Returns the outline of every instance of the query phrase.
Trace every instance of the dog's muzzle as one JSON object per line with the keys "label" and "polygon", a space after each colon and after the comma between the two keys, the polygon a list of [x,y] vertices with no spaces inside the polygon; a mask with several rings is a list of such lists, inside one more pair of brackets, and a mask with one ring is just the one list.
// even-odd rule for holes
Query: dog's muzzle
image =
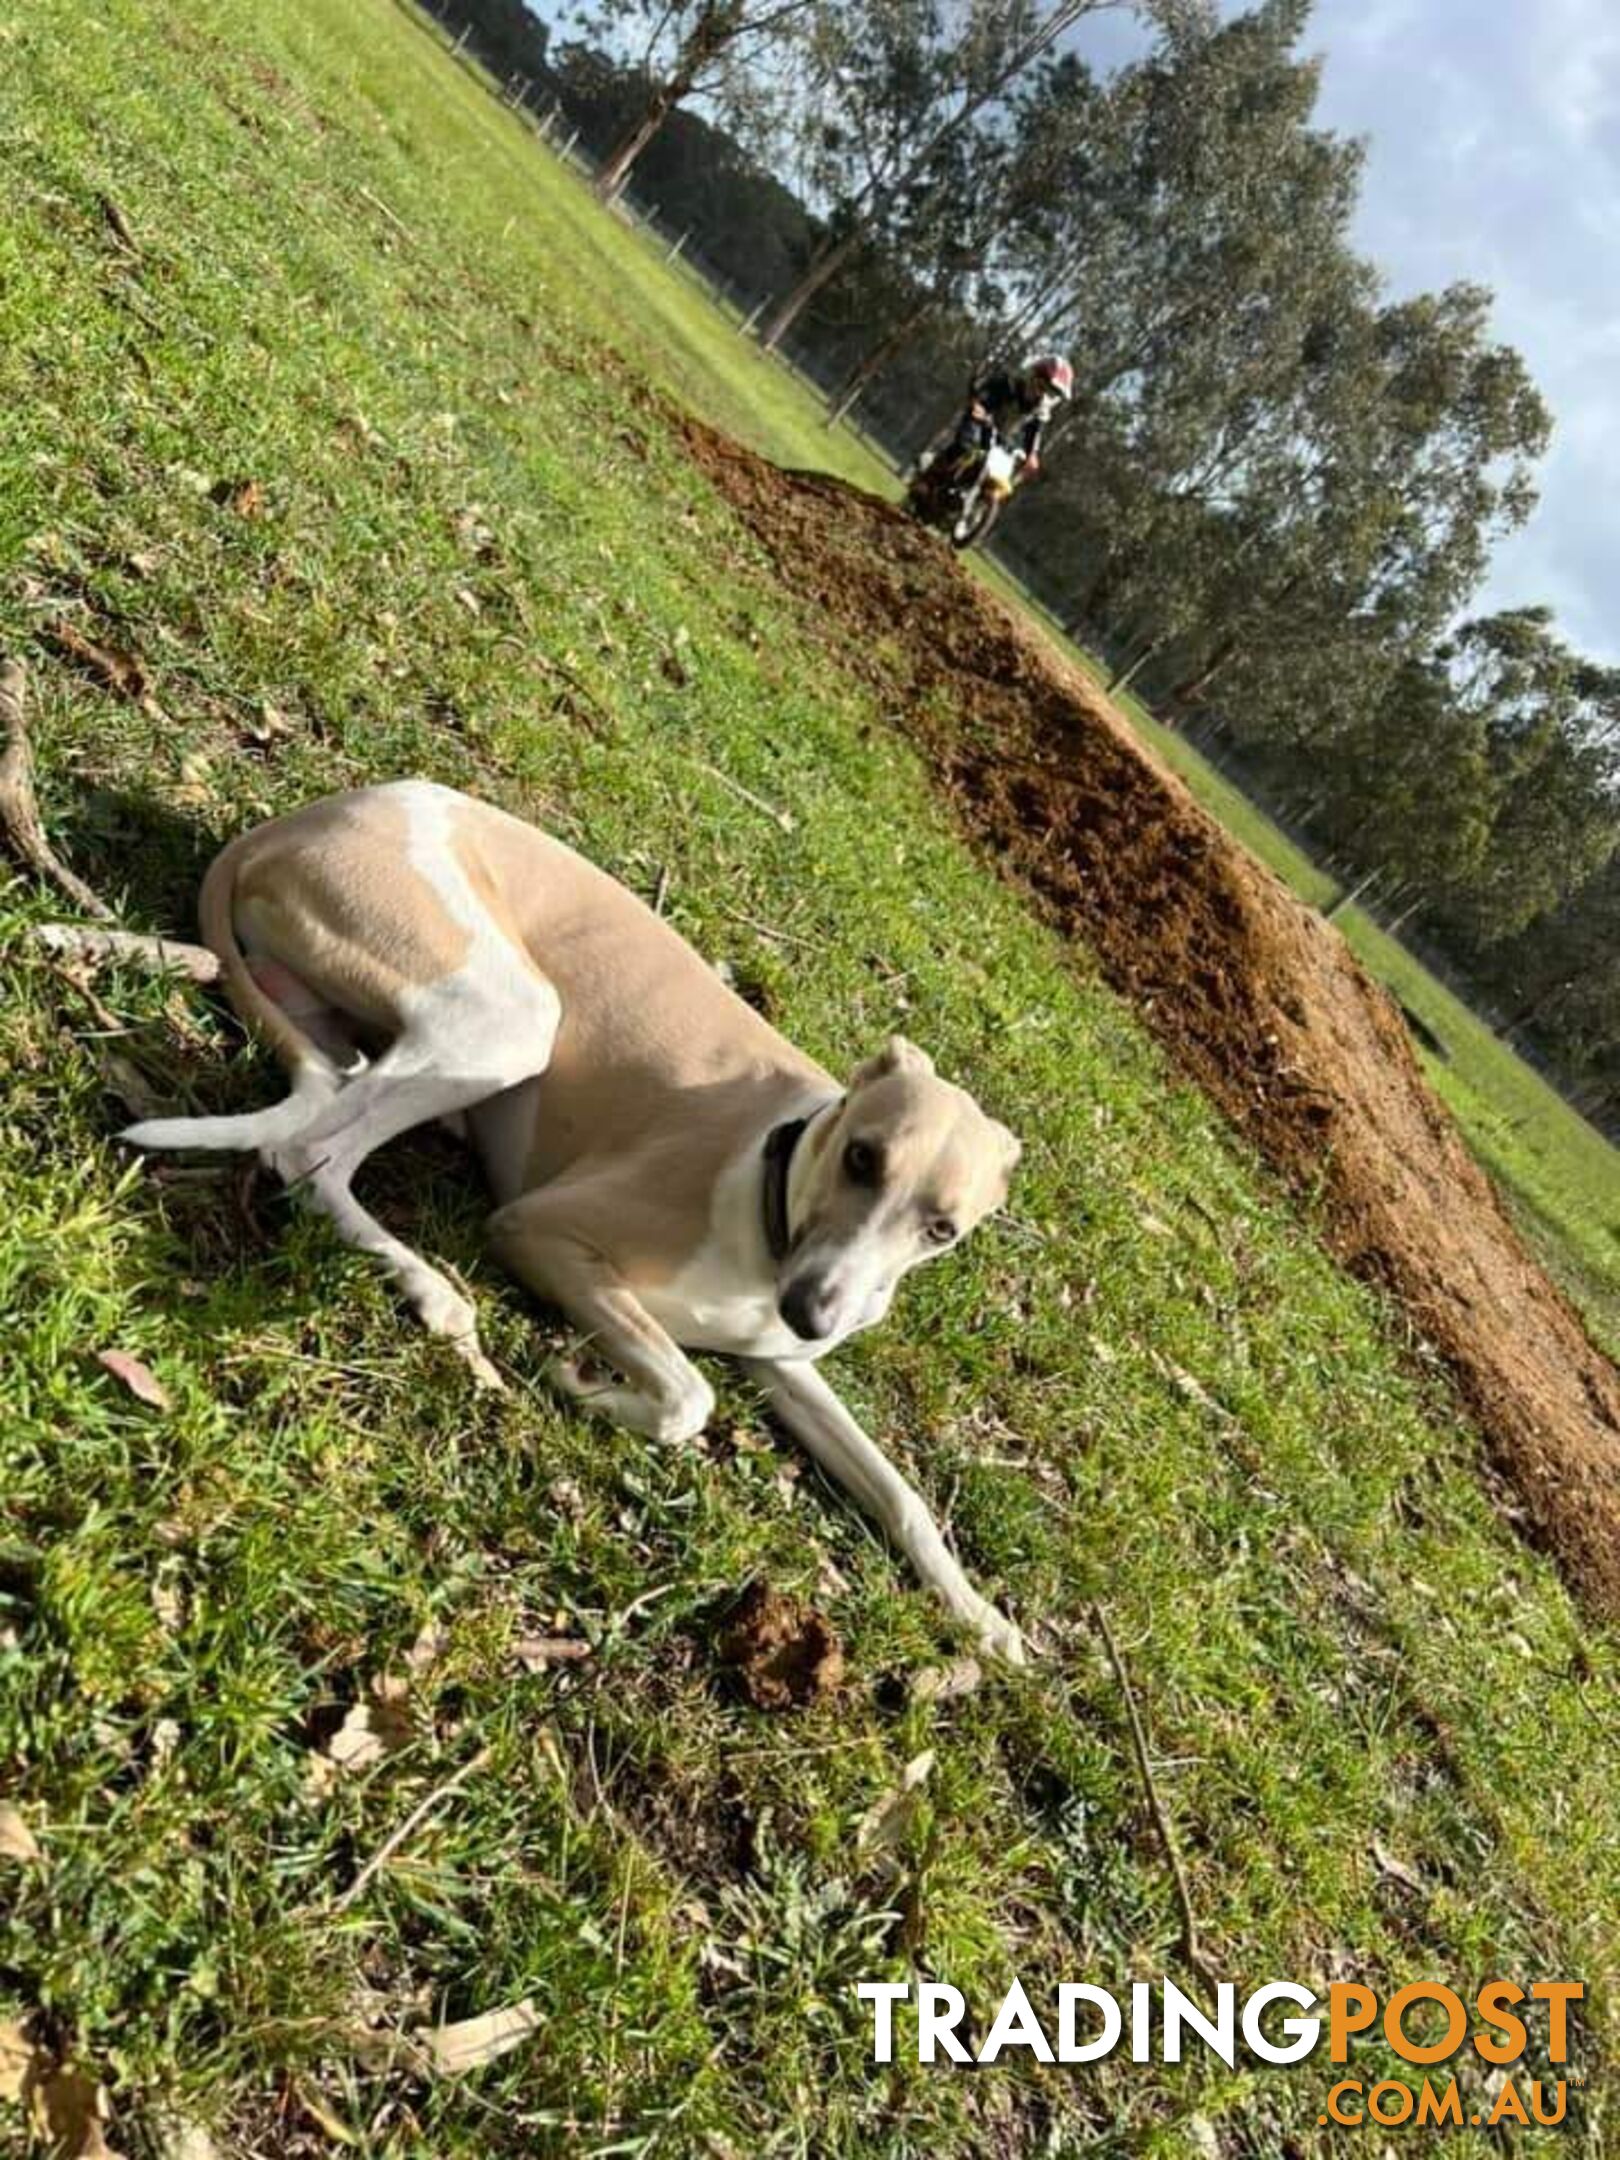
{"label": "dog's muzzle", "polygon": [[837,1310],[837,1298],[828,1285],[813,1278],[803,1278],[790,1284],[780,1295],[777,1307],[782,1318],[797,1336],[806,1341],[822,1340],[832,1332]]}

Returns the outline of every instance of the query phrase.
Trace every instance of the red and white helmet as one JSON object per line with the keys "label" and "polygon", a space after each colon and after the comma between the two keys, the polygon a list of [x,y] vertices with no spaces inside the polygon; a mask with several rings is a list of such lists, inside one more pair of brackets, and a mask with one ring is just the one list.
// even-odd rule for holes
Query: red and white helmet
{"label": "red and white helmet", "polygon": [[1074,382],[1073,370],[1068,360],[1058,355],[1047,354],[1037,357],[1031,362],[1029,371],[1031,378],[1044,384],[1051,394],[1062,400],[1072,397]]}

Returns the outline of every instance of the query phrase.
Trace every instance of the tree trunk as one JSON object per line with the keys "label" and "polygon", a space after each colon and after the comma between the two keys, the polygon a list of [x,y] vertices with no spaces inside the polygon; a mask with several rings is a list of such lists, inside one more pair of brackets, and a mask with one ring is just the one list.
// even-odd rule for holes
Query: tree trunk
{"label": "tree trunk", "polygon": [[768,317],[759,333],[762,349],[775,350],[783,337],[808,304],[848,262],[864,239],[864,227],[858,224],[837,240],[826,239],[816,251],[802,276]]}
{"label": "tree trunk", "polygon": [[622,191],[636,162],[663,126],[673,110],[692,91],[693,77],[681,71],[656,88],[638,120],[615,148],[599,171],[594,184],[598,197],[605,202],[612,201]]}
{"label": "tree trunk", "polygon": [[830,428],[844,418],[871,383],[899,353],[928,317],[933,307],[932,299],[922,303],[896,325],[864,355],[831,401],[824,425]]}
{"label": "tree trunk", "polygon": [[1181,711],[1200,701],[1215,678],[1240,651],[1240,641],[1234,634],[1221,641],[1194,675],[1177,684],[1171,692],[1167,702],[1171,710]]}
{"label": "tree trunk", "polygon": [[1172,632],[1165,630],[1157,634],[1146,643],[1126,665],[1116,671],[1106,685],[1106,694],[1114,695],[1128,689],[1142,669],[1170,642]]}

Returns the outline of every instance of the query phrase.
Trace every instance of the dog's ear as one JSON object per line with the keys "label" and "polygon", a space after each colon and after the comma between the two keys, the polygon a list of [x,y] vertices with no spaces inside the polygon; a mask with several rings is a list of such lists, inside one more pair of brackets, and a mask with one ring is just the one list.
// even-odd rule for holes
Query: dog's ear
{"label": "dog's ear", "polygon": [[999,1121],[991,1120],[991,1132],[1002,1176],[1004,1190],[1010,1182],[1011,1176],[1021,1157],[1023,1150],[1021,1140]]}
{"label": "dog's ear", "polygon": [[905,1072],[921,1077],[931,1076],[935,1070],[933,1062],[926,1053],[900,1034],[894,1034],[888,1038],[882,1050],[860,1067],[853,1078],[852,1088],[891,1074]]}

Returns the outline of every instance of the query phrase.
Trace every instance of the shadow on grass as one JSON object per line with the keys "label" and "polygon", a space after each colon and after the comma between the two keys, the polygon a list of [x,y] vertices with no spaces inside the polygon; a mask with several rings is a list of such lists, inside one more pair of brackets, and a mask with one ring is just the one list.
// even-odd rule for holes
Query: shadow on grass
{"label": "shadow on grass", "polygon": [[115,906],[128,926],[195,941],[197,896],[204,871],[229,836],[206,816],[193,817],[167,803],[124,789],[92,785],[64,801],[59,834],[67,858],[102,897]]}

